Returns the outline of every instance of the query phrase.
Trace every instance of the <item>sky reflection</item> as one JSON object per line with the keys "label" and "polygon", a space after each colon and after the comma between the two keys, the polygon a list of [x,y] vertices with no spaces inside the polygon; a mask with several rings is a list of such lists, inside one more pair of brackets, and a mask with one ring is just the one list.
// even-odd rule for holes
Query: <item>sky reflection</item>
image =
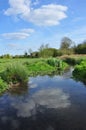
{"label": "sky reflection", "polygon": [[71,104],[71,103],[69,99],[69,95],[63,92],[63,90],[59,89],[55,88],[57,89],[53,88],[55,89],[43,89],[38,91],[33,95],[31,95],[33,96],[24,100],[25,101],[19,100],[18,102],[14,102],[11,104],[13,108],[15,108],[17,111],[17,116],[20,117],[28,117],[32,115],[35,115],[36,113],[37,108],[40,106],[44,106],[46,108],[55,108],[53,109],[61,108],[68,108]]}

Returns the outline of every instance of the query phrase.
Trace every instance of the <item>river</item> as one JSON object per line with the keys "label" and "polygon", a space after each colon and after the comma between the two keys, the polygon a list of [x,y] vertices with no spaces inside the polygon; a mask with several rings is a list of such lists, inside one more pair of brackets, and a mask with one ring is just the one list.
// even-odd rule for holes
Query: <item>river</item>
{"label": "river", "polygon": [[70,77],[72,77],[72,68],[70,68],[70,69],[60,75],[56,75],[50,76],[47,75],[43,76],[30,77],[28,83],[28,87],[21,88],[15,88],[7,92],[6,92],[0,96],[0,130],[86,130],[86,87],[82,82],[76,81]]}

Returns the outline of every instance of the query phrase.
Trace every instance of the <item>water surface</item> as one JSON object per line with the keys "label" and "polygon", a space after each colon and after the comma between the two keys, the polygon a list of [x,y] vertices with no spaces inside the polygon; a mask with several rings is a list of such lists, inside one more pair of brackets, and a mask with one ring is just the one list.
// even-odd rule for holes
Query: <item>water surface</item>
{"label": "water surface", "polygon": [[72,68],[71,69],[61,75],[47,76],[49,75],[43,76],[30,77],[28,84],[28,87],[14,89],[8,92],[7,92],[0,96],[0,130],[86,130],[86,87],[82,82],[78,82],[74,80],[71,78]]}

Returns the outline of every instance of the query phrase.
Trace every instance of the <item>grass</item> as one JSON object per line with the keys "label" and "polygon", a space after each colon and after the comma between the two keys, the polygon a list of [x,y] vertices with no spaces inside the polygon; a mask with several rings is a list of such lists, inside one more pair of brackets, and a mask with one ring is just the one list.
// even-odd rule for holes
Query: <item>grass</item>
{"label": "grass", "polygon": [[22,84],[26,82],[27,82],[28,78],[28,76],[40,75],[51,74],[59,71],[58,70],[60,67],[60,70],[65,69],[68,65],[61,60],[60,60],[56,58],[42,59],[44,58],[31,58],[33,59],[27,58],[21,58],[19,59],[0,59],[0,77],[1,75],[0,84],[0,91],[5,91],[3,90],[7,89],[7,84],[8,86],[8,87],[18,83],[22,83]]}
{"label": "grass", "polygon": [[79,65],[76,65],[74,71],[73,70],[73,75],[76,80],[79,80],[85,83],[86,85],[86,60],[82,60],[84,61],[81,61]]}
{"label": "grass", "polygon": [[61,59],[70,65],[74,65],[78,64],[82,61],[86,59],[86,55],[64,55],[59,58]]}
{"label": "grass", "polygon": [[40,75],[52,73],[54,70],[55,72],[55,67],[51,66],[44,61],[37,61],[39,62],[35,62],[28,65],[26,65],[28,69],[28,72],[29,76],[34,75],[40,74]]}
{"label": "grass", "polygon": [[21,85],[22,86],[26,85],[28,80],[28,73],[26,68],[24,68],[26,67],[20,64],[12,64],[8,66],[7,66],[4,71],[3,70],[0,74],[0,93],[6,90],[7,89],[14,87],[17,87]]}
{"label": "grass", "polygon": [[[32,70],[35,71],[43,71],[41,72],[45,71],[47,71],[51,70],[49,71],[53,70],[51,71],[55,70],[54,66],[53,66],[50,64],[48,64],[46,63],[48,59],[46,58],[30,58],[32,59],[28,58],[21,58],[17,59],[0,59],[0,72],[3,72],[7,67],[8,66],[12,65],[13,64],[20,64],[27,67],[28,69],[28,74],[30,70],[31,72]],[[46,64],[48,65],[45,65]]]}
{"label": "grass", "polygon": [[15,58],[17,59],[0,59],[0,72],[4,71],[6,67],[11,65],[14,64],[22,64],[22,65],[27,62],[30,63],[30,64],[36,62],[34,61],[38,61],[42,59],[40,58],[41,59],[37,58],[39,59],[36,58],[32,59],[34,58],[29,59],[31,58],[27,59],[29,58],[17,58],[19,59]]}
{"label": "grass", "polygon": [[0,93],[4,92],[8,87],[7,83],[0,77]]}
{"label": "grass", "polygon": [[2,79],[9,84],[10,82],[14,84],[19,82],[20,83],[25,83],[28,79],[28,75],[27,70],[23,65],[19,64],[12,64],[9,66],[0,74]]}
{"label": "grass", "polygon": [[[69,61],[66,63],[62,61],[64,60],[65,62],[64,58],[62,58],[63,60],[62,60],[58,58],[51,58],[47,59],[43,58],[27,58],[11,59],[0,59],[0,77],[1,75],[0,80],[0,92],[2,92],[6,90],[7,89],[7,85],[11,83],[14,84],[19,83],[23,83],[27,82],[28,78],[28,76],[39,75],[37,74],[41,75],[48,74],[56,73],[54,72],[58,73],[58,70],[63,70],[68,67],[68,62],[75,62],[75,60],[77,60],[81,62],[82,60],[83,59],[86,59],[86,57],[82,57],[82,58],[78,56],[78,58],[76,57],[66,57],[66,60],[67,60]],[[73,71],[74,77],[76,73],[77,74],[79,78],[79,80],[83,80],[79,77],[82,77],[83,79],[83,75],[85,77],[84,81],[86,78],[86,61],[85,64],[83,63],[85,65],[80,65],[83,67],[77,66],[76,65],[74,72]],[[80,73],[84,72],[83,73],[83,74]],[[68,59],[67,58],[70,58]]]}

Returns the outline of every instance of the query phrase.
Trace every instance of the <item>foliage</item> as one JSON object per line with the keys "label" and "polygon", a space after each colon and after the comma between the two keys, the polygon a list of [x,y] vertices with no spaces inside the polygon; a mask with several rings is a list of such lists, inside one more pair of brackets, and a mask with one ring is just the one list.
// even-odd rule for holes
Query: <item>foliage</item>
{"label": "foliage", "polygon": [[8,66],[5,71],[4,70],[1,74],[1,78],[6,82],[9,84],[10,83],[14,83],[12,84],[19,83],[24,83],[28,80],[28,76],[27,71],[25,67],[19,64],[13,64],[9,66]]}
{"label": "foliage", "polygon": [[50,65],[55,67],[58,66],[59,60],[54,58],[51,58],[47,60],[47,63]]}
{"label": "foliage", "polygon": [[66,55],[64,54],[68,55],[71,55],[75,53],[73,48],[67,48],[69,49],[64,48],[59,50],[61,54],[62,55]]}
{"label": "foliage", "polygon": [[66,63],[59,59],[53,58],[49,59],[48,58],[47,63],[50,65],[56,67],[56,68],[61,70],[68,66]]}
{"label": "foliage", "polygon": [[47,58],[50,57],[54,57],[58,56],[58,50],[54,48],[46,48],[42,49],[39,53],[39,57]]}
{"label": "foliage", "polygon": [[78,80],[80,80],[84,82],[85,84],[86,82],[86,60],[83,60],[80,64],[75,66],[75,68],[73,72],[73,76]]}
{"label": "foliage", "polygon": [[31,59],[32,58],[38,58],[39,56],[39,52],[35,52],[37,51],[33,52],[30,54]]}
{"label": "foliage", "polygon": [[64,60],[65,62],[71,65],[75,65],[80,63],[82,60],[83,59],[78,59],[70,57],[66,57]]}
{"label": "foliage", "polygon": [[42,74],[46,73],[47,74],[52,72],[55,71],[55,68],[46,63],[46,61],[41,61],[43,60],[36,62],[35,62],[31,64],[27,65],[25,66],[27,66],[29,75],[36,74]]}
{"label": "foliage", "polygon": [[75,46],[75,53],[78,54],[86,54],[86,42],[85,40],[82,44],[78,44],[76,48]]}
{"label": "foliage", "polygon": [[6,90],[8,86],[6,82],[5,83],[1,77],[0,78],[0,93],[5,91]]}
{"label": "foliage", "polygon": [[2,59],[3,58],[9,59],[13,57],[9,54],[4,54],[6,55],[2,55]]}
{"label": "foliage", "polygon": [[60,44],[60,49],[59,50],[62,54],[63,56],[65,54],[70,55],[76,53],[74,51],[74,47],[75,45],[73,41],[69,38],[67,37],[63,37]]}
{"label": "foliage", "polygon": [[72,44],[73,43],[71,39],[67,37],[63,37],[65,38],[62,38],[60,49],[66,49],[70,48],[70,47]]}

